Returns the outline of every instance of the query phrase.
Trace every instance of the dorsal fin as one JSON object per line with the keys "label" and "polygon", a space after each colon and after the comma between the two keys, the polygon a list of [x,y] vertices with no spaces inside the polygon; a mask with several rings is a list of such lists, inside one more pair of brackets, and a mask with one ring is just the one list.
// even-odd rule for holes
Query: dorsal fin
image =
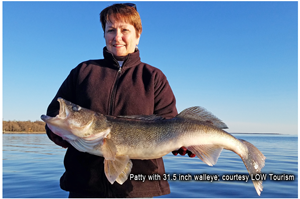
{"label": "dorsal fin", "polygon": [[221,129],[226,129],[228,128],[226,124],[222,122],[222,121],[212,114],[205,109],[201,107],[197,106],[193,107],[191,107],[184,110],[175,117],[197,120],[203,122],[205,122],[214,126]]}

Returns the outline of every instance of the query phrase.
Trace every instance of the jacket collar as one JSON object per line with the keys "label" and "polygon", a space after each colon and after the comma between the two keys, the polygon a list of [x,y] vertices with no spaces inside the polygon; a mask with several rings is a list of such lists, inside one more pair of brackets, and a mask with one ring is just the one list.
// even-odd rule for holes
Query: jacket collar
{"label": "jacket collar", "polygon": [[[134,53],[130,53],[124,61],[122,68],[126,69],[129,68],[137,66],[141,61],[140,60],[139,50],[137,48]],[[106,47],[104,47],[103,50],[103,55],[105,60],[113,67],[119,69],[119,65],[117,60],[112,53],[108,51]]]}

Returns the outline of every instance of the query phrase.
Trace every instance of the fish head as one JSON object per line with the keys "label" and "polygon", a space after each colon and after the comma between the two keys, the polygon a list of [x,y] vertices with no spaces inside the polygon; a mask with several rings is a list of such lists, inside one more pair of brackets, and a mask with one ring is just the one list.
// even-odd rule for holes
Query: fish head
{"label": "fish head", "polygon": [[66,140],[75,140],[79,137],[87,140],[91,140],[102,135],[97,135],[92,132],[92,128],[94,120],[96,114],[95,112],[77,105],[62,98],[57,98],[60,105],[59,113],[55,117],[51,117],[46,115],[42,115],[41,118],[44,122],[46,122],[48,127],[50,128],[53,133],[61,137]]}

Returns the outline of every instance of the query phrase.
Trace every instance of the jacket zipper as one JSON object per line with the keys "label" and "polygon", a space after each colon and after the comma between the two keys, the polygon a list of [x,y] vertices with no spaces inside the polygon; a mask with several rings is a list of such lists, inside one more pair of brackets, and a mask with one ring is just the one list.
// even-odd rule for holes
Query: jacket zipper
{"label": "jacket zipper", "polygon": [[121,75],[121,69],[123,68],[119,67],[119,69],[117,73],[117,75],[113,88],[110,98],[109,111],[109,115],[112,115],[113,113],[113,107],[115,102],[115,98],[118,82]]}

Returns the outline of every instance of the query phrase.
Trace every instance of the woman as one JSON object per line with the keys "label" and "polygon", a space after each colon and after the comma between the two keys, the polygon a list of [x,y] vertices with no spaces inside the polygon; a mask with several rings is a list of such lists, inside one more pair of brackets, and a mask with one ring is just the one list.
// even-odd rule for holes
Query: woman
{"label": "woman", "polygon": [[[47,114],[50,116],[58,115],[59,105],[56,98],[61,97],[81,106],[103,114],[116,116],[121,115],[150,115],[154,114],[159,115],[165,118],[171,118],[177,115],[174,95],[165,76],[160,70],[140,61],[139,50],[135,47],[138,45],[142,30],[141,20],[134,4],[115,4],[104,9],[100,15],[106,46],[103,50],[104,59],[84,61],[74,68],[59,89],[56,95],[48,107]],[[108,182],[104,173],[104,169],[103,158],[78,151],[53,133],[46,127],[47,133],[50,139],[58,145],[69,149],[66,152],[64,163],[66,170],[60,181],[61,188],[70,192],[69,197],[150,197],[162,195],[170,193],[168,182],[163,180],[152,181],[128,180],[122,185],[115,183],[112,185]],[[165,172],[162,158],[151,160],[132,160],[133,163],[132,174],[141,174],[145,175],[158,174],[162,176]]]}

